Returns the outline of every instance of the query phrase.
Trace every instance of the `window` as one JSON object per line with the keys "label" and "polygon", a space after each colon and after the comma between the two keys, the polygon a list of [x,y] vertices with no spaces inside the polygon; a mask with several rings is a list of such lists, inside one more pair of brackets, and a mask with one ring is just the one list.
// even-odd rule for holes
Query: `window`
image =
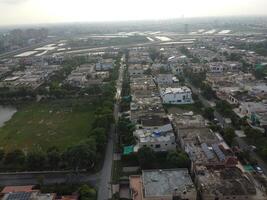
{"label": "window", "polygon": [[162,146],[160,144],[156,144],[155,147],[156,148],[160,148]]}
{"label": "window", "polygon": [[165,146],[168,146],[168,144],[165,144]]}

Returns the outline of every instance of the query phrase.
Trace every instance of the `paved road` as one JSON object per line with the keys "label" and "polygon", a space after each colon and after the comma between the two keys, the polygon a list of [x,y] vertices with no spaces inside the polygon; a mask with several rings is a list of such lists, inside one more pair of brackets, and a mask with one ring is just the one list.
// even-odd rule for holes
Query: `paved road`
{"label": "paved road", "polygon": [[[107,200],[111,198],[112,196],[111,184],[112,166],[113,162],[114,144],[116,141],[116,128],[114,124],[113,123],[111,130],[109,134],[109,138],[106,150],[105,158],[103,167],[101,171],[100,180],[98,188],[98,200]],[[119,111],[118,100],[119,102],[122,87],[123,75],[124,64],[123,63],[123,58],[121,61],[121,65],[119,71],[119,75],[116,86],[117,92],[115,98],[116,96],[116,101],[114,105],[114,117],[116,123],[118,120],[118,115]]]}
{"label": "paved road", "polygon": [[100,174],[100,180],[98,188],[98,200],[106,200],[110,198],[111,196],[111,184],[110,186],[111,180],[111,175],[113,158],[114,138],[115,125],[112,125],[111,132],[110,130],[109,137],[104,160],[104,164]]}
{"label": "paved road", "polygon": [[1,173],[0,176],[0,186],[13,185],[31,185],[38,184],[38,180],[42,179],[43,183],[45,184],[66,183],[88,183],[94,186],[97,186],[99,176],[100,175],[96,174],[91,175],[87,173],[82,173],[76,174],[78,173],[64,172],[36,172],[32,173]]}
{"label": "paved road", "polygon": [[191,89],[194,94],[198,95],[199,98],[202,103],[205,107],[213,107],[212,102],[209,101],[204,98],[201,94],[201,90],[197,88],[190,83],[188,79],[186,79],[186,83]]}

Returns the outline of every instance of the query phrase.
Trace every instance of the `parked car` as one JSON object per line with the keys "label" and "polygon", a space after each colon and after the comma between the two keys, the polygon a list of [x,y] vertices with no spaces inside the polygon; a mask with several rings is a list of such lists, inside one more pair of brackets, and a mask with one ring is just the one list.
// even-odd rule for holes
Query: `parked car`
{"label": "parked car", "polygon": [[255,171],[260,174],[264,173],[263,172],[263,170],[258,166],[254,166]]}

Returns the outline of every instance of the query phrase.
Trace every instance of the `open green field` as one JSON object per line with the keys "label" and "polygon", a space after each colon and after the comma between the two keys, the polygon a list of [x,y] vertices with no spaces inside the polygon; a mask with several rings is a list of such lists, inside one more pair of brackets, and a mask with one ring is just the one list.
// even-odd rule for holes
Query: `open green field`
{"label": "open green field", "polygon": [[84,139],[86,139],[90,131],[94,116],[94,112],[97,107],[92,105],[91,102],[79,100],[56,100],[58,101],[53,101],[38,103],[34,103],[30,105],[23,106],[0,130],[0,146],[7,150],[19,149],[28,150],[35,147],[40,147],[45,150],[52,146],[56,146],[62,150],[69,146],[79,142]]}

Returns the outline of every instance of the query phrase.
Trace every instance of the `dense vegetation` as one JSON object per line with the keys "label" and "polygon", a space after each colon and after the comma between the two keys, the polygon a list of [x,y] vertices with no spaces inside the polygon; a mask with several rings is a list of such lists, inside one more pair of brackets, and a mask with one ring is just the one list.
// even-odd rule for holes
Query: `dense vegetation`
{"label": "dense vegetation", "polygon": [[[113,107],[115,91],[115,81],[118,77],[119,61],[118,57],[108,83],[98,87],[94,88],[94,96],[83,96],[81,92],[89,92],[90,88],[78,91],[75,96],[66,97],[65,91],[60,87],[54,89],[60,91],[61,95],[38,102],[33,102],[23,103],[19,106],[18,111],[4,126],[0,128],[0,144],[1,148],[0,157],[0,170],[4,171],[45,170],[57,170],[68,169],[77,171],[82,169],[89,170],[93,170],[98,168],[102,160],[106,145],[108,133],[111,125],[114,121],[113,116]],[[64,68],[66,74],[71,71],[67,66],[72,66],[74,61],[72,60]],[[83,63],[82,59],[75,59],[75,62]],[[66,92],[72,91],[70,87]]]}

